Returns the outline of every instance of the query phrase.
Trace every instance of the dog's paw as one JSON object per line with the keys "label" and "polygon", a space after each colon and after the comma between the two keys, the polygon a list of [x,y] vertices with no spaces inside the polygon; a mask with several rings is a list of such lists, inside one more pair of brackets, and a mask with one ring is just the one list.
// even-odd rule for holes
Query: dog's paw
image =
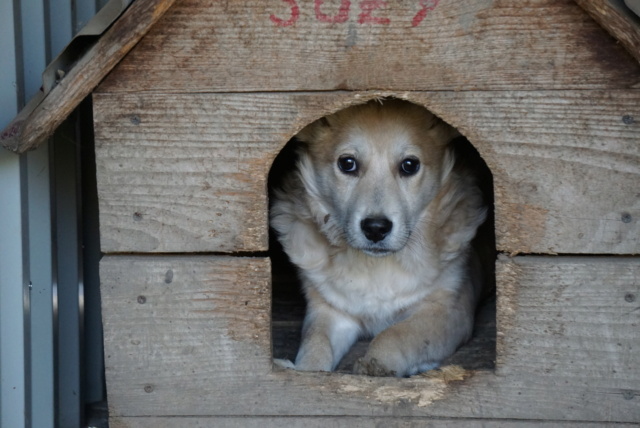
{"label": "dog's paw", "polygon": [[282,368],[289,369],[295,369],[295,364],[291,361],[287,359],[274,359],[273,361],[275,365],[276,365]]}
{"label": "dog's paw", "polygon": [[353,372],[355,374],[372,376],[383,377],[393,377],[397,376],[396,371],[388,369],[375,358],[369,359],[365,357],[359,359],[354,363]]}

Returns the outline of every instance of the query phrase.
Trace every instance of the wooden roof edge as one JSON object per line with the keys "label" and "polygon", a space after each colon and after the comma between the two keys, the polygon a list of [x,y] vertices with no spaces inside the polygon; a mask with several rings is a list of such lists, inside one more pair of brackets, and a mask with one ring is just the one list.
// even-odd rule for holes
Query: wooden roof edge
{"label": "wooden roof edge", "polygon": [[616,39],[620,42],[625,49],[640,63],[640,18],[626,5],[624,0],[575,0],[575,2],[589,14],[593,19]]}
{"label": "wooden roof edge", "polygon": [[36,148],[46,140],[79,104],[84,99],[89,95],[108,74],[177,0],[136,0],[128,8],[82,57],[48,94],[40,92],[28,103],[0,134],[0,145],[16,153],[22,153]]}

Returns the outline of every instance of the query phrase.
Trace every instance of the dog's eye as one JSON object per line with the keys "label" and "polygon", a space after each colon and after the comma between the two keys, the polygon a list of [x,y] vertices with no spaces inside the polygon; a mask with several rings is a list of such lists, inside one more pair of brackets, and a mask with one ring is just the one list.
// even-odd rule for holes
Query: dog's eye
{"label": "dog's eye", "polygon": [[416,158],[410,157],[403,160],[400,165],[400,174],[407,176],[417,173],[420,167],[420,161]]}
{"label": "dog's eye", "polygon": [[354,174],[357,172],[358,166],[355,158],[351,156],[341,156],[337,162],[339,169],[343,172],[347,174]]}

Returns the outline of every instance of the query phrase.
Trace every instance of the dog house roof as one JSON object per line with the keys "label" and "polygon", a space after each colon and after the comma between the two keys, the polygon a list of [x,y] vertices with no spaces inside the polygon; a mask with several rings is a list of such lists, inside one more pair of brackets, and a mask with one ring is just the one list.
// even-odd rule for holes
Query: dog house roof
{"label": "dog house roof", "polygon": [[[88,50],[84,50],[73,62],[73,66],[67,70],[53,70],[56,78],[50,85],[44,84],[41,90],[21,111],[0,134],[0,143],[7,149],[20,153],[36,148],[48,138],[85,97],[89,95],[101,81],[140,40],[174,3],[176,0],[138,0],[133,2],[93,44]],[[121,6],[126,6],[127,1],[120,0]]]}
{"label": "dog house roof", "polygon": [[[89,95],[110,72],[160,19],[174,4],[176,0],[135,0],[96,41],[75,60],[71,68],[62,72],[55,71],[57,79],[50,85],[43,85],[43,91],[31,100],[6,128],[0,133],[0,144],[9,150],[20,153],[36,148],[45,141],[85,97]],[[633,10],[640,10],[640,0],[625,0],[627,7],[620,2],[611,0],[576,0],[577,4],[585,10],[626,48],[636,60],[640,61],[640,18],[634,14]],[[120,0],[124,5],[128,2]]]}

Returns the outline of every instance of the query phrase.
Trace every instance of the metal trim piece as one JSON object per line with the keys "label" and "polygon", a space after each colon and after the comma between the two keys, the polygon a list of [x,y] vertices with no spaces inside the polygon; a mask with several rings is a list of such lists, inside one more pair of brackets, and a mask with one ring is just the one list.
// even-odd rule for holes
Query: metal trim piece
{"label": "metal trim piece", "polygon": [[625,5],[634,13],[639,17],[640,17],[640,0],[624,0]]}

